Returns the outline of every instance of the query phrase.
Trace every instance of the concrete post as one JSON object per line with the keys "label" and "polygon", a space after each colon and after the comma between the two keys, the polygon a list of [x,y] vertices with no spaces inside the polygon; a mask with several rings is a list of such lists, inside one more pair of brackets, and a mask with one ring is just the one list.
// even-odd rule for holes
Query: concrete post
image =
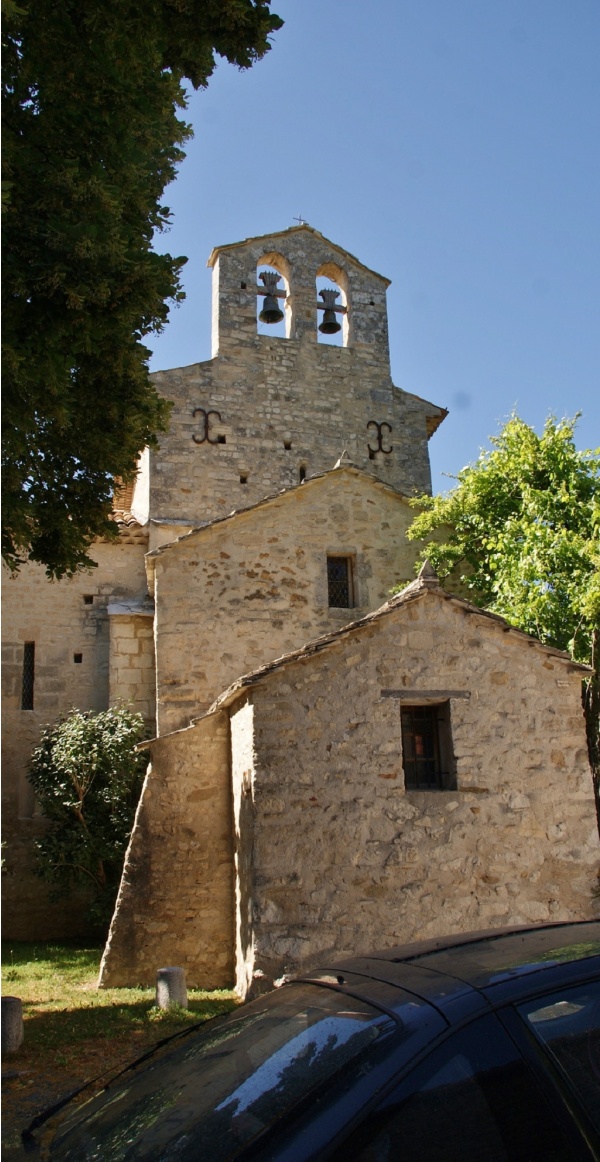
{"label": "concrete post", "polygon": [[156,1004],[159,1009],[166,1009],[175,1006],[187,1008],[188,1003],[184,969],[180,967],[170,967],[157,969]]}
{"label": "concrete post", "polygon": [[23,1040],[24,1033],[23,1028],[22,1003],[20,998],[12,996],[2,996],[1,1001],[1,1053],[3,1058],[6,1054],[14,1053],[18,1050]]}

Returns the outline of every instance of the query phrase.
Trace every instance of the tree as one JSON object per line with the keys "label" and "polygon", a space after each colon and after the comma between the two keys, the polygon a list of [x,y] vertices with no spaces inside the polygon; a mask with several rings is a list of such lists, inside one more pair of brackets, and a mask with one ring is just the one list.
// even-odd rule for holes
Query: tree
{"label": "tree", "polygon": [[[575,420],[548,418],[541,436],[515,415],[511,417],[497,436],[491,438],[492,451],[482,451],[477,461],[459,472],[457,486],[446,495],[418,497],[413,503],[422,510],[409,529],[408,538],[427,540],[420,559],[428,556],[439,575],[451,584],[459,582],[474,603],[503,616],[508,621],[550,645],[569,652],[575,660],[592,665],[592,676],[583,686],[589,751],[600,818],[600,460],[598,452],[577,452],[574,441]],[[441,539],[429,540],[434,532]]]}
{"label": "tree", "polygon": [[93,538],[117,535],[109,514],[116,480],[132,480],[139,451],[167,427],[169,410],[148,379],[148,351],[141,339],[165,326],[170,303],[183,299],[179,275],[185,260],[152,250],[153,235],[167,226],[171,212],[161,201],[164,188],[173,178],[191,128],[176,115],[186,104],[184,81],[203,88],[214,70],[216,54],[245,69],[269,51],[269,35],[283,23],[270,9],[270,0],[123,0],[17,0],[4,9],[3,164],[4,243],[3,326],[4,405],[3,418],[3,557],[13,569],[27,557],[44,564],[49,576],[59,577],[93,564],[87,551]]}
{"label": "tree", "polygon": [[43,730],[39,744],[33,751],[29,767],[29,776],[43,813],[50,825],[46,833],[36,842],[38,875],[54,885],[54,898],[61,898],[73,888],[83,888],[90,901],[90,919],[105,927],[111,919],[122,870],[123,862],[147,763],[144,753],[135,749],[144,736],[143,717],[121,706],[98,714],[75,710]]}

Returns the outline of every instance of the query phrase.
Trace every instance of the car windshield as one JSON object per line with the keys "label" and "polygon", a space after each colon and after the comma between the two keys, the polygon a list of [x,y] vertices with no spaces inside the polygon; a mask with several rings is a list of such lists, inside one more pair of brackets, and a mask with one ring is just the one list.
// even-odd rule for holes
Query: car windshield
{"label": "car windshield", "polygon": [[120,1077],[99,1096],[70,1114],[58,1127],[49,1150],[49,1158],[75,1162],[91,1160],[194,1159],[210,1157],[211,1162],[221,1162],[235,1154],[381,1038],[398,1026],[386,1015],[366,1003],[333,990],[307,985],[292,985],[245,1007],[235,1016],[191,1034]]}

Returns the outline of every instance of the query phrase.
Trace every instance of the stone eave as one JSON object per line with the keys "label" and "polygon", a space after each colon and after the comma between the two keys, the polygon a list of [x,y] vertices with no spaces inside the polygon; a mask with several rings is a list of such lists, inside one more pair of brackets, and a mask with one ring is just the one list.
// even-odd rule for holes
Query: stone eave
{"label": "stone eave", "polygon": [[[189,532],[160,546],[146,554],[146,560],[149,562],[175,547],[184,543],[220,525],[289,497],[296,497],[303,491],[309,491],[315,486],[341,472],[353,475],[377,488],[391,494],[408,507],[410,502],[407,497],[382,479],[348,462],[339,464],[325,472],[313,475],[302,482],[267,496],[246,507],[233,510],[229,513],[201,525],[194,525]],[[168,526],[171,522],[165,517],[161,523]],[[192,522],[180,521],[189,526]]]}
{"label": "stone eave", "polygon": [[350,261],[359,268],[383,282],[386,288],[391,285],[391,280],[368,267],[353,255],[329,239],[316,229],[305,223],[298,226],[293,226],[277,232],[264,235],[253,236],[234,243],[221,245],[213,248],[207,262],[207,267],[213,267],[220,253],[231,250],[250,244],[284,237],[292,233],[307,232],[322,240],[334,251]]}

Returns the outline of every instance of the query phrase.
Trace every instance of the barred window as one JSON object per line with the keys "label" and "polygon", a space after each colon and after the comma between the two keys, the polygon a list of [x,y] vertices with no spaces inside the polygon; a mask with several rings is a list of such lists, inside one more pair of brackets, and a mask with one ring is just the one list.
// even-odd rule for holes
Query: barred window
{"label": "barred window", "polygon": [[448,701],[437,705],[404,706],[401,711],[402,752],[406,788],[410,790],[449,790],[456,789],[455,765],[450,730],[450,706]]}
{"label": "barred window", "polygon": [[24,642],[22,681],[21,709],[26,710],[33,710],[34,706],[35,652],[35,642]]}
{"label": "barred window", "polygon": [[350,608],[354,606],[353,580],[352,573],[352,561],[350,557],[338,556],[328,556],[327,561],[328,603],[329,607],[338,608]]}

